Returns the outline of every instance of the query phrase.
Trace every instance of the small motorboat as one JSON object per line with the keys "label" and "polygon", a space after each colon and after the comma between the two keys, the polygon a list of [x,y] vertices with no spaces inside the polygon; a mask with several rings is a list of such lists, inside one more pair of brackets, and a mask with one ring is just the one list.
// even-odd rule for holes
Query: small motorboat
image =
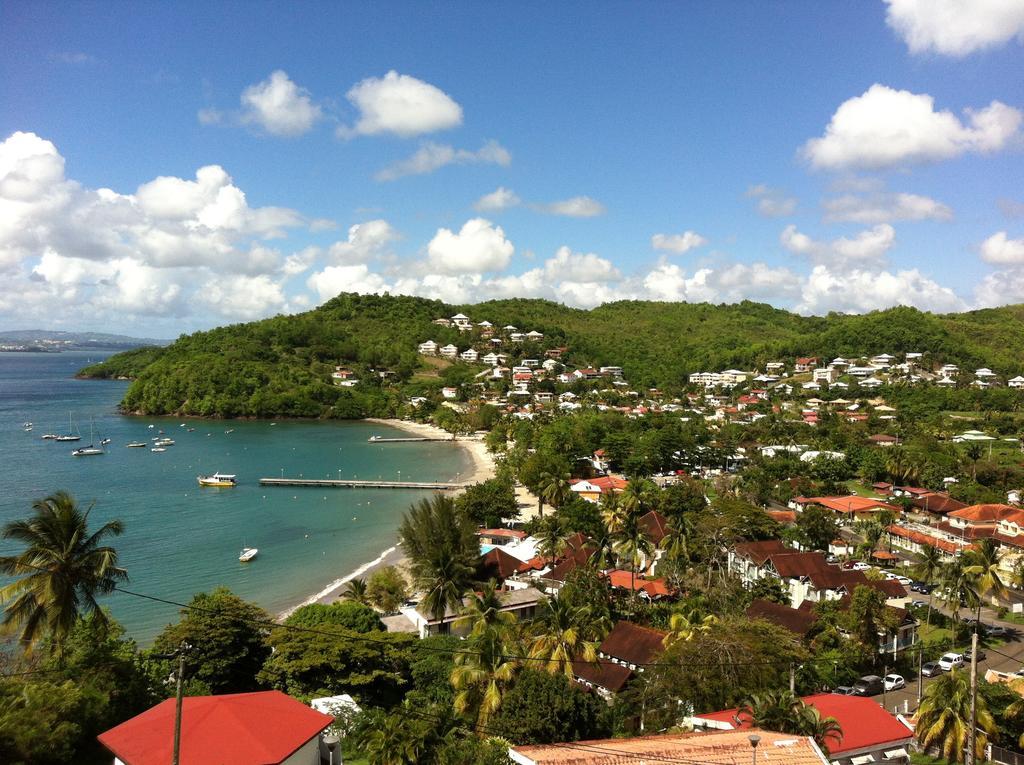
{"label": "small motorboat", "polygon": [[204,475],[197,476],[197,480],[200,486],[215,487],[233,487],[237,485],[236,475],[232,474],[222,474],[218,472],[211,475],[203,476]]}
{"label": "small motorboat", "polygon": [[161,447],[171,446],[175,444],[175,440],[166,437],[155,440],[155,445]]}
{"label": "small motorboat", "polygon": [[143,442],[131,442],[126,445],[129,448],[144,448],[148,445]]}
{"label": "small motorboat", "polygon": [[258,548],[243,547],[243,548],[239,556],[239,562],[249,562],[257,556],[258,552]]}
{"label": "small motorboat", "polygon": [[157,446],[150,449],[152,453],[153,452],[157,453],[166,452],[166,448],[159,446]]}
{"label": "small motorboat", "polygon": [[111,443],[112,438],[105,438],[100,441],[101,445],[106,445],[110,443]]}

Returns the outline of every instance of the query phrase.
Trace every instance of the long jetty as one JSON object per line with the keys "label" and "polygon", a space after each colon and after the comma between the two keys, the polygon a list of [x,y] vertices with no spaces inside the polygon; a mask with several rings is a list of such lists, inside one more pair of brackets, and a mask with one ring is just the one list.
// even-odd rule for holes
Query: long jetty
{"label": "long jetty", "polygon": [[335,479],[314,479],[281,477],[279,478],[260,478],[259,483],[264,486],[290,486],[328,488],[366,488],[401,489],[452,491],[462,489],[470,485],[464,482],[432,482],[410,481],[363,480]]}
{"label": "long jetty", "polygon": [[390,443],[413,442],[451,442],[454,440],[450,438],[424,437],[413,437],[398,437],[390,438],[372,437],[368,439],[368,443]]}

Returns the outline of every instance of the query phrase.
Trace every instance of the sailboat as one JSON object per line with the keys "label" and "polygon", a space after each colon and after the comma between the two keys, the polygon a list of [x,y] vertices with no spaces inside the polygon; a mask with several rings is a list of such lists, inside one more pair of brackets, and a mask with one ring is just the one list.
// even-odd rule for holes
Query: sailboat
{"label": "sailboat", "polygon": [[94,446],[93,423],[91,419],[90,424],[90,439],[91,443],[88,446],[76,449],[72,451],[72,456],[89,456],[105,454],[105,450],[102,447],[102,441],[100,447]]}
{"label": "sailboat", "polygon": [[73,424],[71,413],[69,411],[69,428],[67,434],[61,435],[57,435],[53,440],[60,442],[69,442],[81,440],[81,435],[71,432],[76,429]]}

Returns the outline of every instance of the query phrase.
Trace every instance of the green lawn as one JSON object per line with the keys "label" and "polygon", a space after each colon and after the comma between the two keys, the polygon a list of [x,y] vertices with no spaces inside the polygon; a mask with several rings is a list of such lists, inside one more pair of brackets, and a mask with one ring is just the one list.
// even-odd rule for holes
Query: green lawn
{"label": "green lawn", "polygon": [[857,479],[849,479],[846,483],[846,485],[850,491],[858,496],[874,499],[882,499],[870,486]]}

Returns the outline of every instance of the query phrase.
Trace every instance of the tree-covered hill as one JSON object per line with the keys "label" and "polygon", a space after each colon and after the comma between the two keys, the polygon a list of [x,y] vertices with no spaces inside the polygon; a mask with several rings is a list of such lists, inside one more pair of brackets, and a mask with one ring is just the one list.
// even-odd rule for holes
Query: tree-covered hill
{"label": "tree-covered hill", "polygon": [[[234,417],[257,416],[353,417],[394,414],[406,394],[430,384],[430,379],[416,373],[424,368],[416,346],[428,339],[466,349],[474,337],[431,322],[462,311],[474,320],[545,333],[543,345],[527,349],[538,355],[551,346],[567,346],[570,365],[619,365],[634,386],[680,387],[692,371],[761,367],[765,361],[808,355],[827,357],[915,351],[930,354],[931,362],[955,362],[967,368],[984,365],[1007,377],[1024,371],[1024,305],[939,316],[904,307],[858,315],[802,316],[754,302],[725,305],[621,301],[585,311],[542,300],[513,299],[458,306],[415,297],[342,294],[310,312],[219,328],[182,337],[166,348],[148,348],[121,354],[82,371],[83,376],[133,378],[122,406],[128,411]],[[331,386],[330,374],[336,364],[350,366],[361,381],[355,388]]]}

